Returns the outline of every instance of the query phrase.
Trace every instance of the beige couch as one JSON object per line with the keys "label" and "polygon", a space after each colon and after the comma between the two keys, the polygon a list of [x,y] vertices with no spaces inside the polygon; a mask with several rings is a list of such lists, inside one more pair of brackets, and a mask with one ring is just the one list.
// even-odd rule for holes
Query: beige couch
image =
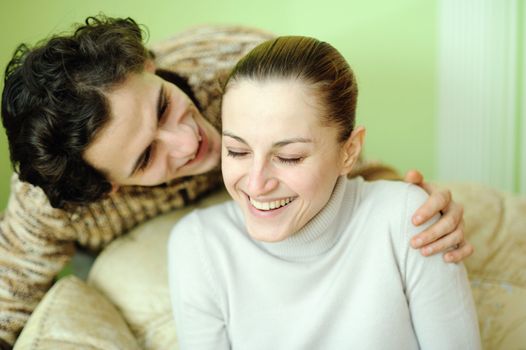
{"label": "beige couch", "polygon": [[[166,258],[166,243],[170,229],[177,219],[189,211],[173,212],[153,220],[137,228],[130,234],[114,242],[100,254],[92,268],[87,283],[73,276],[59,280],[49,292],[34,313],[15,345],[15,350],[31,349],[35,350],[52,349],[177,349],[176,331],[172,320],[167,283]],[[482,341],[485,349],[526,349],[526,198],[506,195],[482,186],[447,184],[453,191],[455,199],[465,205],[466,234],[476,249],[476,253],[466,261],[478,310]],[[226,199],[226,193],[218,193],[197,205],[204,206]]]}

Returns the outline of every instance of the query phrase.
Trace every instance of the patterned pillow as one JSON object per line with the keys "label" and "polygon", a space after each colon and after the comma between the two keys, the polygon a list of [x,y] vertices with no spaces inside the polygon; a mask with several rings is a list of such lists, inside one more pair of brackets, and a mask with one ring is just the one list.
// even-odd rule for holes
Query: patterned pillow
{"label": "patterned pillow", "polygon": [[29,349],[34,350],[108,350],[127,349],[131,350],[140,349],[138,344],[120,313],[104,296],[75,276],[69,276],[59,280],[47,293],[31,316],[16,343],[14,349],[19,350]]}

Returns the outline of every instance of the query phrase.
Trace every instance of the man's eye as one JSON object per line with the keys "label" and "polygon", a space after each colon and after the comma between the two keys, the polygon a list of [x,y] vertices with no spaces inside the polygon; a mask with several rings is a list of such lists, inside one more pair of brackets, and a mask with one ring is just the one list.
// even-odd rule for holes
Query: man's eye
{"label": "man's eye", "polygon": [[142,158],[139,168],[138,166],[138,170],[143,171],[147,168],[151,161],[152,147],[149,147],[144,154],[143,159]]}
{"label": "man's eye", "polygon": [[164,95],[162,96],[164,96],[159,109],[158,113],[158,117],[159,121],[163,121],[162,120],[170,103],[169,99]]}
{"label": "man's eye", "polygon": [[229,157],[236,158],[245,156],[248,152],[238,152],[230,150],[229,149],[227,154]]}
{"label": "man's eye", "polygon": [[279,161],[280,162],[284,164],[290,164],[288,165],[297,164],[301,162],[304,159],[299,157],[297,158],[291,158],[277,157]]}

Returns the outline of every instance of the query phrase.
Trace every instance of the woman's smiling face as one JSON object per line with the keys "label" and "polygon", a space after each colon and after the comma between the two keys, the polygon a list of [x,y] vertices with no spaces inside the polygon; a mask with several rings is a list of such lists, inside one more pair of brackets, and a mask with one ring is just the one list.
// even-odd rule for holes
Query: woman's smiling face
{"label": "woman's smiling face", "polygon": [[272,79],[261,81],[242,79],[231,84],[223,98],[222,109],[223,140],[222,149],[222,173],[227,190],[243,211],[247,230],[254,239],[269,242],[281,241],[292,235],[308,223],[328,202],[338,177],[346,172],[344,146],[337,141],[339,131],[336,127],[323,125],[321,121],[319,104],[312,88],[306,85],[303,81],[294,79]]}

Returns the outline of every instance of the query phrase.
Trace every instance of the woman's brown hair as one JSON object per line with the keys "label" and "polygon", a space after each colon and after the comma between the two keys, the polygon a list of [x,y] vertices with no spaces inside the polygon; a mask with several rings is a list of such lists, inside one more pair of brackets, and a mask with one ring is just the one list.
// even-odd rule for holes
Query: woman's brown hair
{"label": "woman's brown hair", "polygon": [[300,36],[284,36],[264,42],[253,49],[239,61],[232,71],[224,86],[224,92],[238,81],[248,79],[262,81],[270,79],[300,79],[307,83],[313,90],[317,98],[317,105],[321,108],[323,121],[340,129],[339,141],[343,142],[348,138],[354,127],[356,106],[358,91],[355,76],[349,65],[340,53],[328,43],[313,38]]}

